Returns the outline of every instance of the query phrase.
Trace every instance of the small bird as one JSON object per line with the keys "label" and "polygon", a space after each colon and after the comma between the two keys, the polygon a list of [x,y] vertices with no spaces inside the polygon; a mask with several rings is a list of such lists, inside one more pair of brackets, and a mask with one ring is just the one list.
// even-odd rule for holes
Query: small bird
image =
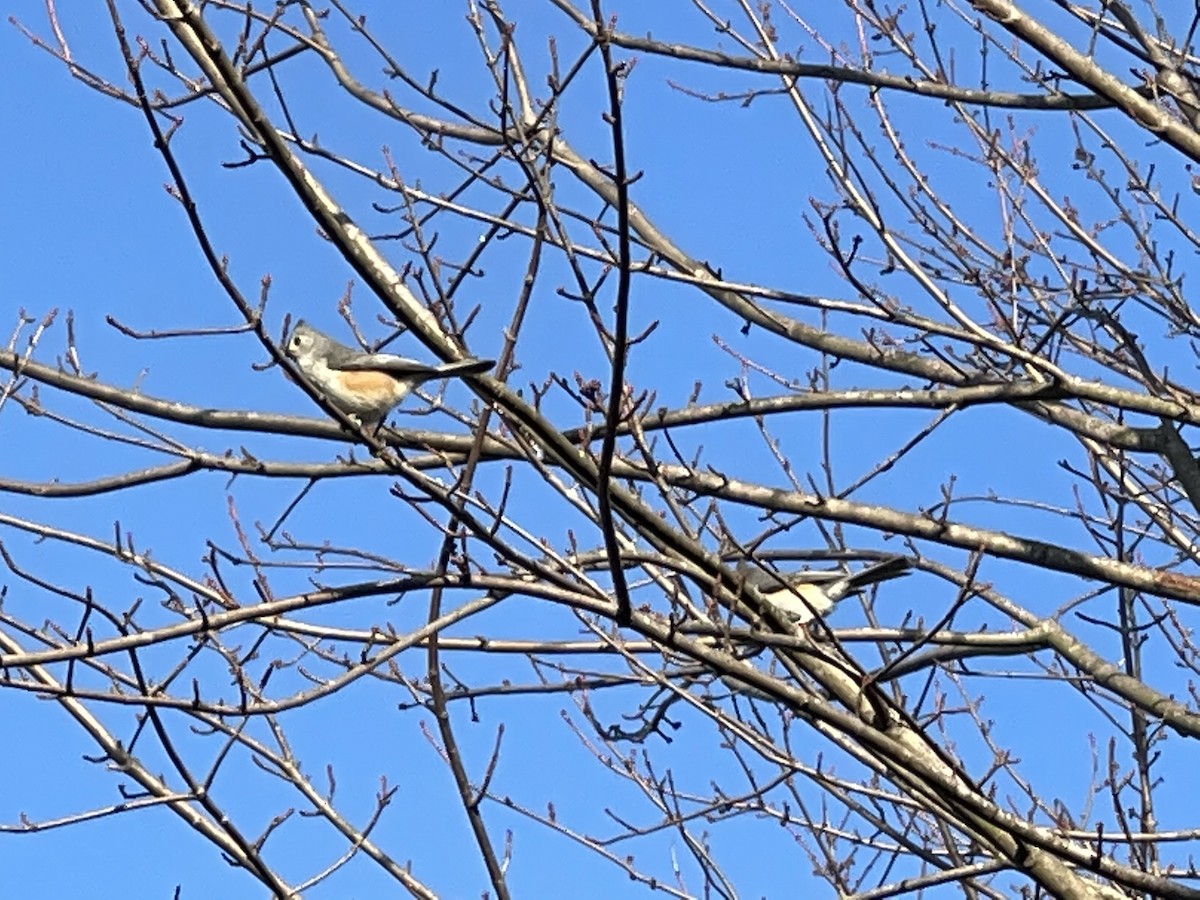
{"label": "small bird", "polygon": [[896,555],[852,573],[841,570],[804,570],[784,573],[764,570],[740,561],[737,568],[746,585],[756,588],[762,598],[784,613],[797,624],[807,623],[817,615],[824,615],[847,596],[860,593],[871,585],[907,575],[912,564],[906,557]]}
{"label": "small bird", "polygon": [[386,353],[366,353],[352,349],[309,325],[302,319],[296,323],[284,351],[335,407],[349,416],[357,417],[364,425],[378,423],[417,386],[427,381],[453,376],[482,374],[493,366],[495,361],[470,358],[433,366],[414,360]]}

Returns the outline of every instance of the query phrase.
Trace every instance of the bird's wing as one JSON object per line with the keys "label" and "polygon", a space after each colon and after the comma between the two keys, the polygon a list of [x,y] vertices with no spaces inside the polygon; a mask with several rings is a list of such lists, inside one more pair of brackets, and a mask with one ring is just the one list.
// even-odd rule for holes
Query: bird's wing
{"label": "bird's wing", "polygon": [[420,361],[385,353],[357,355],[349,359],[330,363],[330,368],[348,371],[382,371],[400,377],[409,377],[413,376],[428,379],[458,375],[481,374],[494,366],[494,361],[470,358],[431,366]]}
{"label": "bird's wing", "polygon": [[357,355],[349,359],[330,363],[330,368],[346,371],[381,371],[398,376],[425,375],[434,375],[437,369],[416,360],[385,353]]}
{"label": "bird's wing", "polygon": [[744,570],[745,582],[749,585],[762,590],[781,589],[781,583],[796,584],[827,584],[847,577],[847,573],[839,570],[804,570],[789,572],[775,572],[763,569],[748,567]]}

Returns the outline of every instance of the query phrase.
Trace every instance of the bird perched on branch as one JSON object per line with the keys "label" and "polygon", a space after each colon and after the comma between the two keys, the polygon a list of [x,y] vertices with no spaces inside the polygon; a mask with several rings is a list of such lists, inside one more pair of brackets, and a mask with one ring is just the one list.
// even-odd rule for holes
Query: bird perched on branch
{"label": "bird perched on branch", "polygon": [[797,624],[804,624],[818,615],[823,615],[848,596],[861,593],[871,585],[907,575],[912,563],[904,556],[892,556],[852,573],[841,570],[804,570],[792,572],[775,572],[755,567],[743,561],[738,564],[738,571],[745,584],[756,588],[762,598],[781,611]]}
{"label": "bird perched on branch", "polygon": [[285,352],[335,407],[347,415],[356,417],[365,425],[379,422],[417,386],[427,381],[454,376],[482,374],[493,366],[495,361],[470,358],[432,366],[410,359],[386,353],[367,353],[355,350],[326,335],[303,320],[298,320],[286,345]]}

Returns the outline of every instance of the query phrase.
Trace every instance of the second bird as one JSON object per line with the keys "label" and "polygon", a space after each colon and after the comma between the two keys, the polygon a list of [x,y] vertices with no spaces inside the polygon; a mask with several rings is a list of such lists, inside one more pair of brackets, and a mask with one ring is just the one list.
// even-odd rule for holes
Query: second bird
{"label": "second bird", "polygon": [[755,587],[762,597],[798,624],[809,622],[817,615],[824,615],[845,597],[862,592],[871,585],[907,575],[911,564],[906,557],[894,556],[851,573],[844,570],[804,570],[792,572],[774,572],[754,567],[744,562],[738,564],[738,570],[747,585]]}

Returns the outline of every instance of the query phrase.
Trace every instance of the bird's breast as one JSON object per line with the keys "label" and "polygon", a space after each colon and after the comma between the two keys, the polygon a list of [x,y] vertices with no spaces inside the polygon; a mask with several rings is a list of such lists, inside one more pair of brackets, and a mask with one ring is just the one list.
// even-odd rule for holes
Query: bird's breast
{"label": "bird's breast", "polygon": [[315,362],[307,369],[307,373],[333,403],[346,413],[376,417],[384,415],[407,395],[409,387],[388,373],[376,370],[335,370],[328,367],[323,359]]}

